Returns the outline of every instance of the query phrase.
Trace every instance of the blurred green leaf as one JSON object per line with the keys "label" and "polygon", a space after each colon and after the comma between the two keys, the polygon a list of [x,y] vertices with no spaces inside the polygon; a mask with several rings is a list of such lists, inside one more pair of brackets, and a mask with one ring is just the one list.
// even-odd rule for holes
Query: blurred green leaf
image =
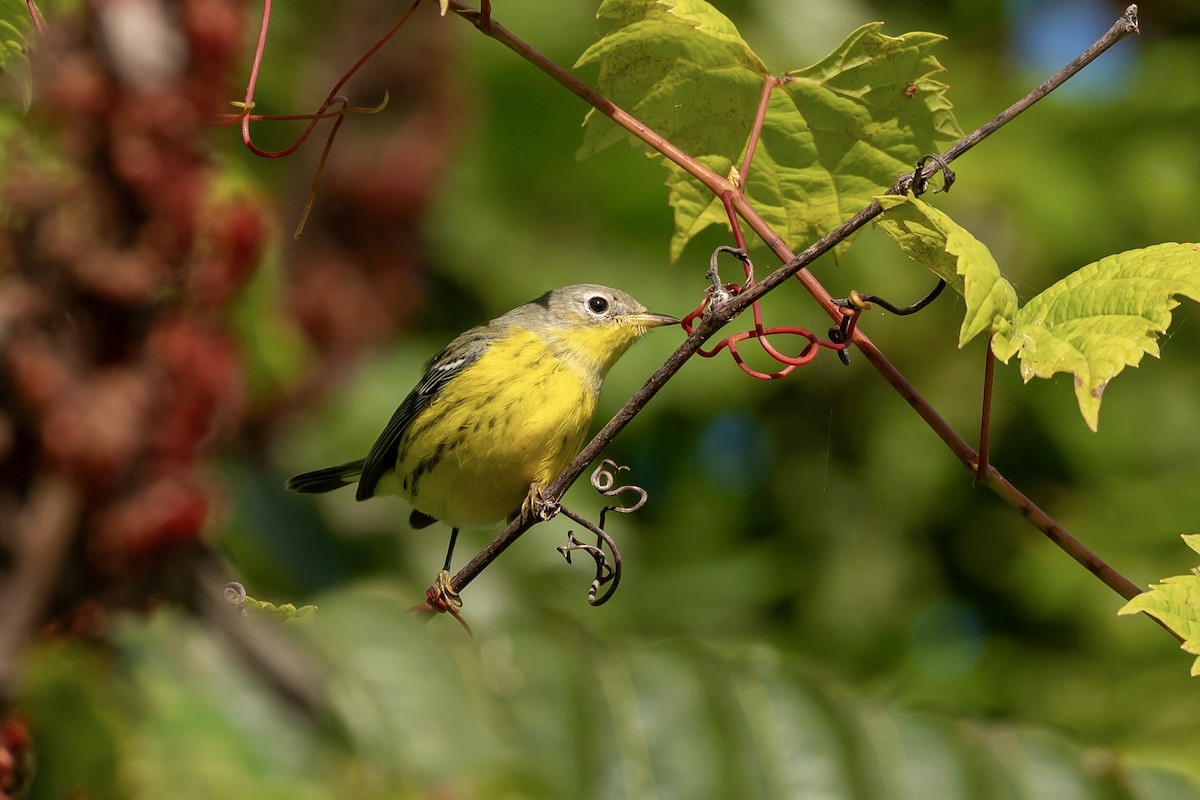
{"label": "blurred green leaf", "polygon": [[[931,77],[945,70],[929,52],[944,37],[917,32],[894,37],[881,34],[882,23],[869,23],[856,30],[828,56],[812,66],[788,72],[772,94],[744,191],[762,217],[789,242],[803,242],[821,235],[861,209],[924,154],[961,135],[942,84]],[[727,19],[705,2],[657,3],[652,0],[623,0],[603,4],[598,15],[612,19],[617,27],[581,56],[575,67],[599,63],[601,92],[721,176],[736,171],[745,151],[762,90],[771,73]],[[706,227],[728,221],[721,200],[671,162],[663,161],[668,168],[669,203],[676,213],[671,257],[677,259],[688,241]],[[627,136],[623,131],[590,112],[580,155],[589,155]]]}
{"label": "blurred green leaf", "polygon": [[189,617],[163,610],[148,624],[125,625],[117,639],[128,671],[124,677],[138,702],[129,710],[130,755],[118,766],[137,788],[135,797],[209,798],[234,797],[303,800],[331,797],[329,764],[322,756],[326,750],[309,721],[302,719],[296,710],[271,693],[224,640]]}
{"label": "blurred green leaf", "polygon": [[[121,625],[114,659],[78,647],[42,649],[24,693],[26,706],[40,727],[45,764],[34,797],[65,797],[73,786],[93,797],[389,798],[440,795],[498,798],[784,797],[1005,798],[1195,798],[1200,788],[1173,773],[1136,766],[1112,751],[1082,746],[1043,731],[907,710],[857,695],[844,684],[766,647],[686,641],[602,641],[564,618],[532,617],[467,638],[450,620],[422,624],[404,612],[406,593],[378,584],[327,595],[310,625],[278,631],[289,641],[275,656],[321,665],[327,707],[324,722],[299,714],[211,630],[194,619],[160,608],[152,622]],[[68,768],[61,755],[95,753],[86,768]],[[254,622],[232,615],[232,625]]]}
{"label": "blurred green leaf", "polygon": [[[272,248],[263,255],[257,268],[233,303],[231,320],[246,367],[248,388],[253,401],[262,404],[274,401],[279,394],[293,387],[300,377],[311,354],[293,318],[285,312],[280,299],[284,282],[284,265],[276,249]],[[213,195],[217,198],[235,197],[240,191],[252,198],[258,198],[247,187],[245,177],[234,173],[233,169],[224,171]]]}
{"label": "blurred green leaf", "polygon": [[[1165,578],[1160,584],[1152,584],[1149,590],[1133,598],[1117,612],[1121,615],[1134,614],[1144,612],[1154,617],[1185,640],[1180,648],[1188,653],[1200,656],[1200,573],[1194,568],[1191,574]],[[1191,549],[1200,554],[1200,534],[1186,535],[1182,537]],[[1200,676],[1200,657],[1190,667],[1192,677]]]}
{"label": "blurred green leaf", "polygon": [[1200,301],[1200,245],[1168,243],[1109,256],[1075,271],[1025,304],[1015,316],[1011,328],[998,331],[992,343],[996,356],[1004,362],[1019,354],[1021,375],[1027,381],[1034,377],[1047,378],[1058,372],[1072,372],[1075,377],[1075,394],[1087,425],[1096,431],[1102,394],[1109,381],[1129,366],[1137,366],[1145,354],[1158,356],[1157,334],[1165,333],[1170,324],[1172,310],[1179,305],[1176,295]]}
{"label": "blurred green leaf", "polygon": [[129,795],[120,766],[130,758],[129,741],[131,732],[129,696],[118,688],[122,678],[117,664],[107,655],[80,644],[66,641],[39,646],[26,656],[24,681],[19,694],[19,706],[30,719],[36,767],[29,800],[56,800],[73,796],[81,787],[92,800],[121,800]]}

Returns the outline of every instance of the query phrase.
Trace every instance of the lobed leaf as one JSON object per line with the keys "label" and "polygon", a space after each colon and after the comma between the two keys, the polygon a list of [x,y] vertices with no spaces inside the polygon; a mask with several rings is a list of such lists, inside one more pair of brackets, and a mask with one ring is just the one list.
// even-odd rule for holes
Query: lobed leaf
{"label": "lobed leaf", "polygon": [[[1195,568],[1192,574],[1165,578],[1161,584],[1152,584],[1150,590],[1135,597],[1118,611],[1119,616],[1143,612],[1156,618],[1184,640],[1181,649],[1191,654],[1200,656],[1200,575]],[[1200,554],[1200,534],[1185,535],[1181,538],[1196,552]],[[1200,676],[1200,657],[1190,667],[1192,677]]]}
{"label": "lobed leaf", "polygon": [[[610,100],[642,119],[692,155],[735,154],[744,146],[746,134],[753,120],[766,67],[741,38],[732,22],[705,2],[698,0],[605,0],[596,15],[616,23],[613,29],[578,58],[575,68],[597,63],[600,67],[598,86]],[[585,119],[584,139],[577,155],[588,156],[630,136],[624,130],[592,110]]]}
{"label": "lobed leaf", "polygon": [[1014,355],[1019,355],[1021,373],[1026,381],[1034,377],[1047,378],[1059,372],[1074,373],[1076,397],[1086,423],[1095,431],[1102,394],[1109,381],[1127,366],[1137,366],[1145,353],[1158,357],[1157,335],[1168,330],[1177,295],[1200,301],[1200,244],[1168,243],[1109,256],[1076,271],[1028,302],[1014,317],[1012,326],[996,333],[992,348],[998,358],[1006,363]]}
{"label": "lobed leaf", "polygon": [[1017,310],[1016,291],[1002,275],[986,247],[944,213],[915,197],[884,196],[877,198],[886,211],[875,224],[892,238],[905,254],[943,278],[966,299],[966,312],[959,336],[959,347],[986,329],[994,332],[993,353],[1005,363],[1018,354],[1024,380],[1066,372],[1074,373],[1076,395],[1084,420],[1095,431],[1101,397],[1106,384],[1127,366],[1137,366],[1143,354],[1159,355],[1155,334],[1167,331],[1178,294],[1200,301],[1200,245],[1170,243],[1111,256],[1074,272]]}
{"label": "lobed leaf", "polygon": [[[835,51],[814,65],[786,73],[772,95],[744,191],[761,216],[789,242],[814,239],[858,211],[920,157],[961,134],[945,94],[946,86],[931,77],[944,69],[929,52],[943,37],[924,32],[892,37],[880,33],[881,23],[868,23],[852,33]],[[741,165],[764,82],[773,75],[726,18],[702,0],[613,0],[602,4],[599,15],[614,20],[616,28],[581,55],[576,67],[598,62],[600,91],[715,172],[728,175]],[[670,255],[675,260],[692,237],[711,224],[726,224],[726,215],[719,198],[673,163],[667,161],[669,201],[676,214]],[[592,112],[588,114],[581,157],[626,138],[624,131]]]}
{"label": "lobed leaf", "polygon": [[987,248],[946,214],[915,197],[887,195],[875,198],[885,209],[885,214],[876,220],[877,226],[891,237],[906,255],[930,269],[962,295],[966,304],[966,313],[959,334],[959,348],[981,332],[1007,329],[1017,310],[1017,296],[1014,288],[1001,274],[998,266]]}

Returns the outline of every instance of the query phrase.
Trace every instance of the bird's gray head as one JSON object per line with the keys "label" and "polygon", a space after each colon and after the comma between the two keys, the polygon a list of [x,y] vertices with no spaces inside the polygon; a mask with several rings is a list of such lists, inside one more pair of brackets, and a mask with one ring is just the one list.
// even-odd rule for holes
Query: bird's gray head
{"label": "bird's gray head", "polygon": [[639,338],[650,328],[678,324],[679,320],[672,316],[650,312],[630,295],[622,291],[596,284],[577,284],[557,288],[499,318],[495,322],[537,331],[554,342],[556,347],[571,351],[573,355],[596,364],[604,373]]}

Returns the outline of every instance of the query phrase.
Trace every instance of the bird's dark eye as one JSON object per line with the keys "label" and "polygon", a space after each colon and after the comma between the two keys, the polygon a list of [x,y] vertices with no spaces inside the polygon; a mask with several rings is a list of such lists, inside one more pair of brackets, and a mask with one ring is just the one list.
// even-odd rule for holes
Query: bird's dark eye
{"label": "bird's dark eye", "polygon": [[609,301],[605,298],[601,296],[594,296],[588,299],[587,304],[588,308],[595,314],[604,314],[608,309],[609,305]]}

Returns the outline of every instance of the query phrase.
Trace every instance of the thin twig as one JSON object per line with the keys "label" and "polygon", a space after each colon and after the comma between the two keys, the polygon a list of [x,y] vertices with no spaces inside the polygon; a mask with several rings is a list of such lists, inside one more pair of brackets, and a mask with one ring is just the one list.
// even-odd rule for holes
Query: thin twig
{"label": "thin twig", "polygon": [[[939,158],[924,164],[916,180],[928,180],[945,164],[953,161],[1072,77],[1108,49],[1129,35],[1138,32],[1137,5],[1131,5],[1106,33],[1082,54],[1034,90],[989,121],[948,148]],[[849,220],[795,256],[743,197],[734,197],[735,206],[746,222],[785,263],[756,286],[736,297],[735,314],[806,267],[817,258],[883,212],[879,202],[873,202]],[[800,275],[805,286],[835,320],[840,316],[828,293],[813,280],[812,285]],[[901,194],[907,182],[899,181],[888,194]]]}
{"label": "thin twig", "polygon": [[263,150],[254,144],[250,132],[250,124],[256,117],[248,113],[254,106],[254,95],[264,55],[271,14],[271,0],[264,0],[262,20],[244,100],[238,105],[245,110],[241,116],[243,141],[246,147],[260,157],[277,158],[288,156],[304,143],[330,107],[339,102],[343,105],[329,139],[330,144],[345,117],[349,101],[339,95],[341,89],[374,54],[386,44],[408,21],[420,4],[421,0],[413,0],[412,5],[389,30],[374,43],[342,76],[335,84],[315,114],[306,116],[309,122],[292,145],[280,150],[271,151]]}
{"label": "thin twig", "polygon": [[[1058,87],[1093,61],[1112,46],[1130,34],[1139,33],[1138,6],[1131,3],[1114,23],[1107,33],[1057,73],[1049,78],[1034,90],[973,132],[957,142],[941,155],[949,162],[973,147]],[[938,170],[937,164],[930,164],[925,175],[927,179]]]}
{"label": "thin twig", "polygon": [[78,488],[62,476],[43,472],[35,479],[14,530],[15,562],[11,575],[0,587],[0,699],[9,697],[17,671],[20,656],[28,639],[38,628],[60,576],[63,564],[79,526],[82,499]]}
{"label": "thin twig", "polygon": [[43,17],[34,0],[26,0],[27,9],[30,15],[34,27],[38,35],[44,37],[46,34],[46,28]]}
{"label": "thin twig", "polygon": [[976,481],[982,481],[988,475],[990,458],[990,432],[991,412],[994,383],[994,377],[996,358],[992,349],[992,341],[994,334],[989,334],[985,352],[984,376],[978,456],[978,463],[976,469]]}

